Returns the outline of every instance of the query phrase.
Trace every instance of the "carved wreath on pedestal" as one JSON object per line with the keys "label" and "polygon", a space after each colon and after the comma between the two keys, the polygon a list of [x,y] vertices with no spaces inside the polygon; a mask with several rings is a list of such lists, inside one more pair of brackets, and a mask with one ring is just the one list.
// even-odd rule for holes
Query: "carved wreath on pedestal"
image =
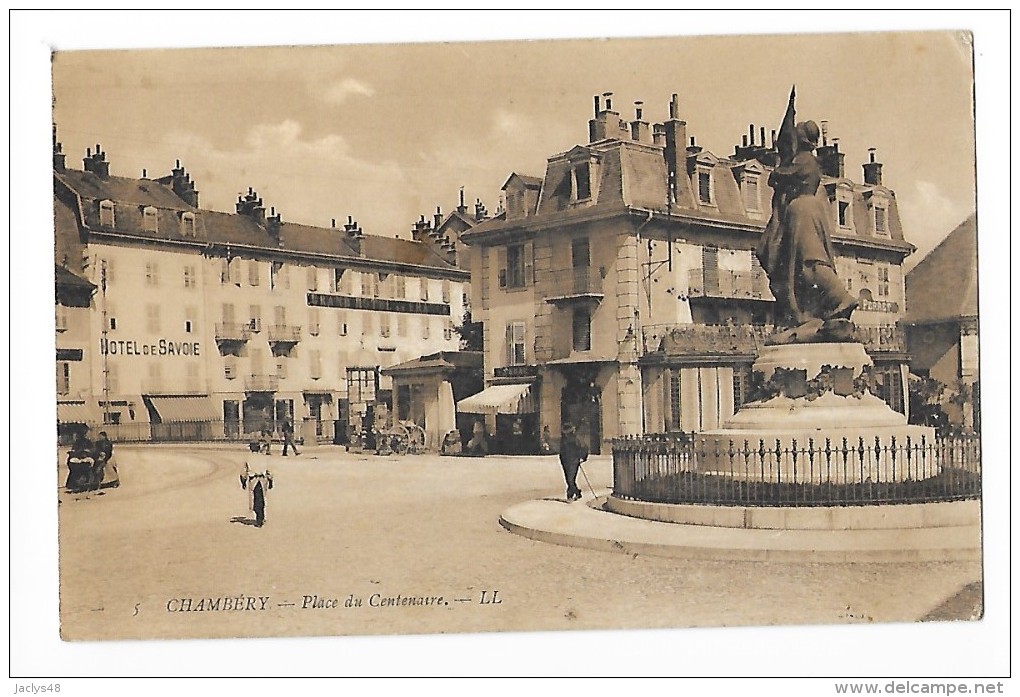
{"label": "carved wreath on pedestal", "polygon": [[828,392],[860,398],[867,392],[874,394],[877,390],[877,377],[872,370],[872,366],[865,366],[861,374],[848,380],[847,372],[852,375],[853,368],[842,366],[832,366],[827,364],[822,366],[817,376],[811,379],[806,379],[806,369],[776,368],[770,378],[766,381],[762,372],[754,371],[751,377],[748,402],[763,402],[778,396],[785,396],[791,398],[802,398],[812,401]]}

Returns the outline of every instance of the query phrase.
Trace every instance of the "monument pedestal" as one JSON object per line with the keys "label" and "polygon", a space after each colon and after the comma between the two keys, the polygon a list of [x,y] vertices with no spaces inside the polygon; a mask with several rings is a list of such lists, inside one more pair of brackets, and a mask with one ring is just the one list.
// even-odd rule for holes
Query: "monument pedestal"
{"label": "monument pedestal", "polygon": [[922,445],[935,443],[934,428],[906,424],[907,419],[868,391],[866,369],[872,362],[861,343],[811,343],[765,346],[753,367],[757,384],[764,397],[744,406],[719,429],[695,434],[696,471],[706,474],[730,475],[776,482],[821,484],[825,483],[896,482],[930,477],[938,473],[937,464],[929,460]]}

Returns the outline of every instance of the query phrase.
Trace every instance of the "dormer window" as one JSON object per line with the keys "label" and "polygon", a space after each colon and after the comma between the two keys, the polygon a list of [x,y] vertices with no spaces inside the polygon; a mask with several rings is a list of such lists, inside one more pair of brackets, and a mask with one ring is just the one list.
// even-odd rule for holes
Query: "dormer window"
{"label": "dormer window", "polygon": [[188,212],[183,212],[181,218],[181,234],[185,237],[196,237],[196,221],[194,213]]}
{"label": "dormer window", "polygon": [[748,213],[753,213],[757,212],[761,209],[759,198],[759,182],[757,176],[747,175],[744,180],[742,190],[744,199],[745,209]]}
{"label": "dormer window", "polygon": [[853,230],[854,226],[853,215],[853,193],[851,188],[844,184],[836,186],[835,192],[837,225],[841,228],[847,230]]}
{"label": "dormer window", "polygon": [[573,165],[573,170],[575,201],[583,201],[591,198],[591,169],[589,161]]}
{"label": "dormer window", "polygon": [[148,206],[142,209],[143,219],[143,228],[146,232],[153,233],[158,233],[158,217],[156,207]]}
{"label": "dormer window", "polygon": [[714,193],[714,185],[711,168],[699,167],[697,171],[698,199],[700,203],[704,205],[715,206]]}
{"label": "dormer window", "polygon": [[100,201],[99,208],[99,221],[101,226],[112,228],[115,227],[114,202],[108,200]]}
{"label": "dormer window", "polygon": [[879,235],[888,235],[888,212],[882,203],[876,203],[874,208],[875,218],[875,232]]}

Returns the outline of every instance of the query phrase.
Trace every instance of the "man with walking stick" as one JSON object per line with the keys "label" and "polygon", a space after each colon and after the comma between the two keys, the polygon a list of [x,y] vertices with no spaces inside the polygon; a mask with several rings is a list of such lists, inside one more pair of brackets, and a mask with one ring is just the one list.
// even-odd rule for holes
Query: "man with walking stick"
{"label": "man with walking stick", "polygon": [[578,439],[573,423],[563,423],[562,434],[559,451],[559,458],[562,467],[567,488],[566,495],[568,502],[581,499],[581,493],[576,483],[576,478],[581,462],[587,460],[588,450]]}

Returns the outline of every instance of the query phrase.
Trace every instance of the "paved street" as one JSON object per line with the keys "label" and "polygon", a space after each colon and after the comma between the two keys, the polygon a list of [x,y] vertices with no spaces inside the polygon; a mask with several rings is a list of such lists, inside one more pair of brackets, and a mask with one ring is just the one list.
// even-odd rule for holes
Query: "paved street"
{"label": "paved street", "polygon": [[[499,514],[511,505],[535,498],[563,496],[562,477],[555,457],[444,458],[436,456],[383,457],[347,453],[336,447],[307,448],[300,457],[272,457],[275,486],[268,499],[266,527],[247,525],[247,496],[237,478],[247,449],[207,446],[117,446],[122,487],[87,497],[60,492],[61,592],[62,635],[66,639],[109,639],[466,632],[509,630],[642,628],[733,625],[913,621],[926,616],[968,585],[981,581],[979,562],[829,565],[784,563],[689,561],[586,550],[537,542],[506,532],[498,523]],[[610,485],[612,464],[606,456],[584,466],[596,490]],[[361,599],[361,607],[344,607],[349,596]]]}

